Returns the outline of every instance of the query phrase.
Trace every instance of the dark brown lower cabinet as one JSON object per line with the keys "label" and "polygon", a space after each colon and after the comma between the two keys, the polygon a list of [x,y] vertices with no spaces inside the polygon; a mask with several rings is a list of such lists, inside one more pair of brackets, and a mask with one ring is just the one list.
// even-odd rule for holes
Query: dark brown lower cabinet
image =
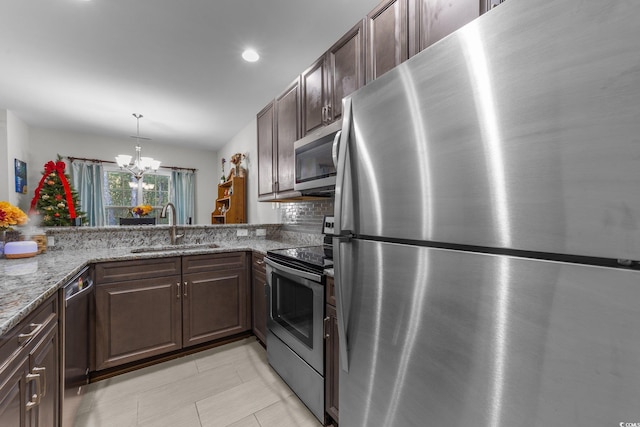
{"label": "dark brown lower cabinet", "polygon": [[[248,270],[245,251],[229,253],[198,255],[145,260],[114,262],[96,265],[96,370],[101,370],[241,333],[250,329]],[[164,274],[171,273],[166,276],[158,275],[158,270]]]}
{"label": "dark brown lower cabinet", "polygon": [[[245,252],[234,252],[221,254],[183,257],[183,300],[182,304],[183,314],[183,347],[191,346],[237,334],[251,329],[250,320],[250,296]],[[187,274],[189,271],[200,271],[196,273]]]}
{"label": "dark brown lower cabinet", "polygon": [[266,345],[266,331],[267,313],[265,289],[266,277],[266,268],[264,262],[264,255],[254,253],[252,265],[252,306],[253,310],[252,323],[252,329],[254,334],[263,345]]}
{"label": "dark brown lower cabinet", "polygon": [[31,426],[41,427],[57,426],[59,421],[59,338],[57,325],[50,329],[43,339],[39,342],[34,350],[30,353],[29,360],[29,372],[40,376],[40,384],[41,390],[40,403],[29,411],[31,416]]}
{"label": "dark brown lower cabinet", "polygon": [[23,321],[2,337],[0,348],[0,425],[20,427],[54,427],[59,425],[60,392],[59,387],[59,341],[57,311],[58,300],[55,295],[44,303]]}
{"label": "dark brown lower cabinet", "polygon": [[334,279],[328,276],[326,286],[326,312],[324,328],[325,328],[325,423],[327,425],[337,425],[339,421],[339,352],[338,329],[336,306],[329,303],[335,304],[335,294]]}
{"label": "dark brown lower cabinet", "polygon": [[27,415],[26,406],[29,396],[27,389],[32,387],[27,387],[27,377],[29,370],[28,358],[22,358],[18,364],[12,364],[11,368],[0,371],[0,424],[10,426],[21,427],[30,425],[27,421]]}
{"label": "dark brown lower cabinet", "polygon": [[101,370],[179,349],[182,347],[182,332],[180,274],[174,276],[124,281],[96,285],[96,369]]}

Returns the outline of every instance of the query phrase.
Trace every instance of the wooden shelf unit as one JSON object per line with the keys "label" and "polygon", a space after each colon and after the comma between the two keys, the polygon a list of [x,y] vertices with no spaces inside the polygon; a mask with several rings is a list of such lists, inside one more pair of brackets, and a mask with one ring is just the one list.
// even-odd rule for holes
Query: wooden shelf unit
{"label": "wooden shelf unit", "polygon": [[[245,178],[231,175],[227,181],[218,185],[218,193],[215,208],[211,215],[211,224],[235,224],[246,223],[246,208],[245,185]],[[224,208],[224,213],[221,213],[221,208]]]}

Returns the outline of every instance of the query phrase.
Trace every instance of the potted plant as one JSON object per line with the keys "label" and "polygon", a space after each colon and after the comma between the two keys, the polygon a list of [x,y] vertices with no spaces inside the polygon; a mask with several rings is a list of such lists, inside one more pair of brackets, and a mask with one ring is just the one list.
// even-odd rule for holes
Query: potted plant
{"label": "potted plant", "polygon": [[146,205],[139,205],[131,208],[129,212],[131,216],[127,217],[120,217],[120,225],[156,225],[156,217],[147,217],[152,212],[153,208],[148,204]]}

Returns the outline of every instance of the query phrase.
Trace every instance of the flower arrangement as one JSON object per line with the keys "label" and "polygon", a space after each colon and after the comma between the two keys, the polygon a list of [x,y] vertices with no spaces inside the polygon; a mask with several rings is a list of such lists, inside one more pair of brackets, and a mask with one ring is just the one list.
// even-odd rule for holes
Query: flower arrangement
{"label": "flower arrangement", "polygon": [[139,205],[131,209],[131,213],[134,215],[141,217],[147,216],[153,209],[150,205],[146,204],[148,205]]}
{"label": "flower arrangement", "polygon": [[230,161],[234,164],[235,170],[235,175],[238,176],[243,176],[243,172],[241,166],[242,161],[246,158],[246,154],[242,153],[237,153],[232,156]]}
{"label": "flower arrangement", "polygon": [[4,201],[0,201],[0,231],[9,230],[15,225],[21,225],[25,224],[28,220],[27,215],[20,209],[12,205],[8,202]]}

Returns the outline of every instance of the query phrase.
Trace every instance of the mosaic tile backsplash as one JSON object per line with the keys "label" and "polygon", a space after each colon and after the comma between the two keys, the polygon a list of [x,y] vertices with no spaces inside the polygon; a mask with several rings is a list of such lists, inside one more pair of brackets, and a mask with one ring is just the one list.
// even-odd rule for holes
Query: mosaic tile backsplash
{"label": "mosaic tile backsplash", "polygon": [[333,215],[334,211],[334,202],[333,197],[321,200],[290,203],[281,203],[279,208],[280,210],[280,219],[282,223],[282,229],[287,230],[311,233],[322,233],[322,222],[325,215]]}

